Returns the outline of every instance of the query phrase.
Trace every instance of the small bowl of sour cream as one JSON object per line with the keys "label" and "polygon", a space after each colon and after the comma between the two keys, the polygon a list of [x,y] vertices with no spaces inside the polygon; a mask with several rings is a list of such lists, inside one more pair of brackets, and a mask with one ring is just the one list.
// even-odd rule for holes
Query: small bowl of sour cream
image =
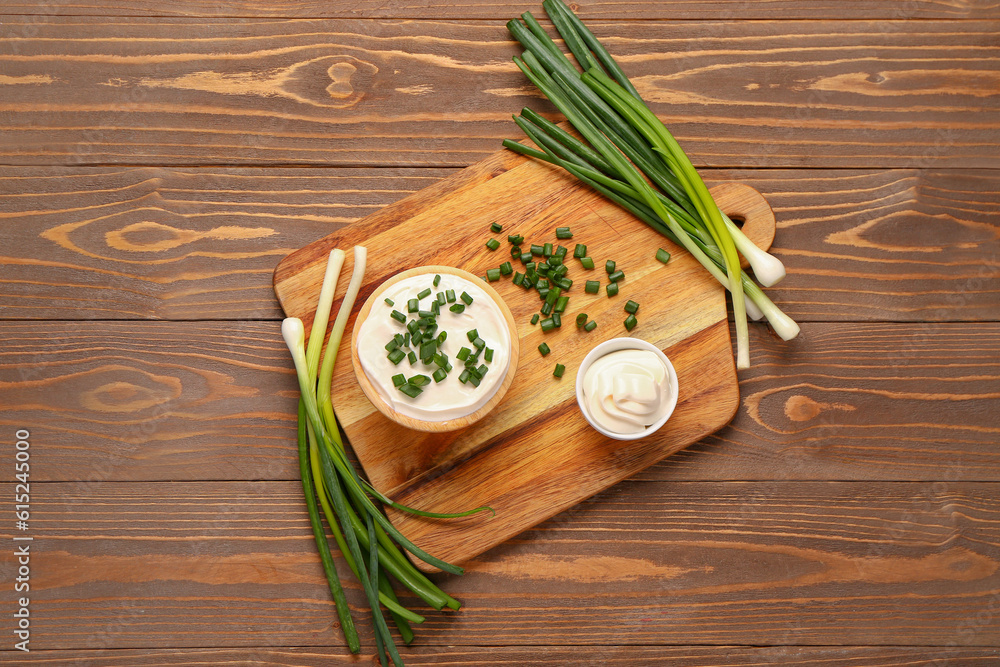
{"label": "small bowl of sour cream", "polygon": [[607,437],[619,440],[635,440],[652,434],[665,424],[676,407],[678,396],[678,382],[675,370],[667,356],[654,345],[638,338],[620,337],[603,342],[592,349],[581,362],[576,379],[576,398],[584,417],[592,427]]}
{"label": "small bowl of sour cream", "polygon": [[464,428],[483,418],[500,402],[510,385],[518,363],[519,343],[512,314],[498,293],[479,277],[463,270],[446,266],[426,266],[402,271],[381,283],[361,307],[352,334],[352,360],[356,377],[363,393],[380,413],[403,426],[424,432],[446,432]]}

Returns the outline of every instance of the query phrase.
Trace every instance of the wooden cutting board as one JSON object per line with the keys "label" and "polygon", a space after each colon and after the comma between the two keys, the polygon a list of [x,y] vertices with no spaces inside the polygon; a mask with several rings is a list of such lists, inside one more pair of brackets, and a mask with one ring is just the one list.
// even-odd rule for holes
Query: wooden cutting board
{"label": "wooden cutting board", "polygon": [[[631,216],[558,169],[503,151],[287,256],[275,270],[274,289],[286,314],[303,318],[309,331],[329,251],[338,246],[348,253],[334,307],[338,307],[353,267],[351,247],[364,244],[369,250],[365,282],[336,362],[332,394],[337,416],[372,484],[400,503],[430,511],[451,512],[488,504],[497,514],[435,521],[390,510],[391,520],[418,545],[449,562],[463,562],[727,425],[740,400],[723,289],[692,257]],[[473,426],[454,434],[430,434],[408,430],[381,415],[363,395],[352,368],[349,341],[357,310],[376,286],[400,270],[435,263],[459,267],[478,275],[510,259],[507,234],[522,234],[528,243],[560,242],[554,237],[557,226],[570,226],[575,238],[561,242],[569,248],[570,303],[561,328],[545,334],[529,320],[542,304],[536,292],[527,292],[507,279],[492,283],[510,307],[519,328],[521,356],[512,386],[494,411]],[[638,325],[630,334],[658,345],[674,363],[679,379],[679,399],[674,415],[656,435],[625,443],[604,438],[590,427],[579,412],[574,393],[577,365],[591,347],[613,337],[626,336],[624,304],[629,299],[639,302]],[[712,189],[723,211],[745,219],[744,230],[760,247],[768,248],[774,236],[774,217],[765,200],[753,188],[729,182]],[[606,297],[605,260],[613,259],[626,275],[617,297]],[[571,255],[576,243],[585,243],[596,267],[586,271]],[[578,312],[586,312],[599,326],[588,334],[574,325]],[[599,295],[584,294],[586,279],[601,280]],[[659,246],[673,255],[667,266],[654,259]],[[485,242],[494,236],[503,243],[498,251],[487,250]],[[567,367],[561,380],[551,374],[557,361]],[[545,358],[536,349],[543,340],[553,349]],[[489,230],[493,221],[504,227],[498,235]]]}

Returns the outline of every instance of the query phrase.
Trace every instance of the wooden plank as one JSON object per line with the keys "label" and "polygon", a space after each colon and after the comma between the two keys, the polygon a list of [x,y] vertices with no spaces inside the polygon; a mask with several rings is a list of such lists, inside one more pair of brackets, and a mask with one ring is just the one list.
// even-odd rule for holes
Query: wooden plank
{"label": "wooden plank", "polygon": [[[0,317],[52,319],[276,319],[282,316],[271,287],[271,273],[282,256],[455,172],[441,169],[6,168],[0,168]],[[767,293],[796,320],[1000,320],[1000,172],[993,170],[704,170],[709,184],[730,180],[746,183],[763,192],[775,211],[779,228],[773,250],[788,265],[789,277]]]}
{"label": "wooden plank", "polygon": [[[892,667],[926,665],[973,667],[990,664],[1000,658],[998,649],[979,647],[813,647],[791,646],[757,647],[735,646],[703,646],[681,647],[629,645],[576,647],[538,646],[527,648],[503,646],[449,647],[414,645],[405,652],[406,664],[412,667],[440,665],[465,666],[512,664],[535,667],[572,664],[582,667],[631,667],[637,664],[653,664],[680,667],[768,666],[778,664],[789,667]],[[141,666],[202,667],[209,665],[266,665],[270,667],[330,667],[373,663],[378,657],[369,654],[353,657],[344,649],[329,647],[301,648],[273,647],[190,649],[117,649],[74,651],[32,651],[31,658],[18,660],[19,656],[2,653],[4,665],[54,665],[58,667],[71,663],[76,667],[137,667]]]}
{"label": "wooden plank", "polygon": [[[465,576],[442,578],[443,588],[466,603],[458,614],[429,613],[418,634],[421,646],[482,646],[500,641],[509,646],[643,644],[847,645],[997,646],[1000,641],[1000,512],[997,483],[905,483],[787,482],[765,497],[755,497],[758,484],[729,482],[625,482],[471,562]],[[341,646],[297,482],[119,483],[81,489],[77,484],[37,484],[32,486],[32,646],[33,650],[180,647]],[[347,591],[356,611],[362,594],[353,584]],[[0,566],[9,568],[13,550],[2,550]]]}
{"label": "wooden plank", "polygon": [[[429,166],[465,166],[495,151],[503,137],[519,136],[509,116],[526,104],[550,112],[510,60],[518,51],[501,21],[216,20],[10,17],[5,23],[0,61],[6,93],[0,102],[3,125],[0,162],[11,164],[291,164]],[[997,23],[988,21],[813,21],[593,23],[594,33],[608,42],[641,91],[699,166],[946,167],[997,167],[996,145],[1000,140]]]}
{"label": "wooden plank", "polygon": [[[489,0],[453,0],[446,5],[415,2],[385,2],[381,0],[272,0],[266,3],[233,0],[223,3],[200,0],[181,0],[167,4],[147,0],[70,2],[60,0],[21,0],[5,4],[4,12],[8,15],[73,16],[80,15],[104,16],[286,18],[347,18],[510,19],[528,10],[540,17],[544,14],[540,2],[496,2]],[[875,3],[857,0],[760,0],[751,3],[744,0],[720,0],[709,5],[691,0],[664,0],[654,3],[637,3],[632,0],[603,0],[599,1],[573,2],[574,9],[584,20],[603,19],[705,19],[709,20],[796,19],[869,19],[898,20],[935,18],[976,19],[1000,18],[1000,11],[994,2],[952,2],[945,0],[913,0],[906,3]]]}
{"label": "wooden plank", "polygon": [[[79,481],[94,486],[118,480],[299,479],[294,443],[297,388],[277,323],[8,322],[0,324],[0,421],[9,429],[29,428],[33,434],[33,480]],[[995,456],[1000,324],[806,324],[798,340],[784,343],[756,326],[751,326],[752,369],[741,373],[741,407],[730,427],[643,473],[644,480],[766,480],[809,479],[895,480],[1000,480],[1000,467]],[[0,458],[14,456],[11,441],[0,442]]]}
{"label": "wooden plank", "polygon": [[[331,249],[361,245],[371,248],[355,317],[346,324],[356,332],[366,317],[390,318],[377,289],[404,267],[448,265],[463,269],[472,280],[510,258],[505,235],[522,235],[522,247],[559,244],[555,231],[567,219],[572,220],[573,241],[563,244],[585,243],[595,264],[587,271],[568,255],[565,264],[575,285],[565,313],[566,326],[547,333],[528,322],[541,308],[540,298],[505,279],[492,284],[513,315],[508,325],[521,353],[512,352],[510,375],[502,368],[490,372],[506,378],[504,399],[484,418],[460,431],[416,433],[379,411],[371,401],[382,401],[369,382],[361,382],[355,336],[345,336],[339,350],[332,391],[337,418],[373,484],[400,503],[436,512],[454,512],[456,507],[492,507],[499,515],[484,525],[481,516],[450,523],[443,530],[403,513],[391,513],[392,521],[420,547],[449,562],[463,562],[532,525],[641,470],[726,425],[738,408],[739,399],[723,289],[693,258],[569,175],[555,177],[548,166],[503,152],[305,247],[281,261],[275,272],[275,291],[285,311],[310,326]],[[611,441],[589,426],[576,406],[574,390],[580,360],[596,345],[628,333],[623,324],[626,298],[643,304],[635,334],[665,351],[673,363],[680,389],[670,424],[651,436],[627,443]],[[712,190],[721,210],[744,222],[747,235],[765,250],[774,235],[774,216],[756,190],[736,183]],[[582,282],[592,279],[607,285],[604,263],[613,259],[626,277],[618,297],[583,294]],[[454,355],[479,315],[465,313],[463,328],[449,330],[446,354]],[[503,249],[495,252],[485,247],[491,224],[503,224]],[[599,326],[586,335],[571,323],[580,312]],[[666,267],[651,250],[661,244],[675,256]],[[554,358],[565,364],[566,378],[553,378]],[[536,351],[543,341],[553,350],[550,358]],[[348,285],[342,281],[335,298],[342,299]],[[373,349],[384,357],[384,340]],[[354,270],[350,259],[343,273]]]}

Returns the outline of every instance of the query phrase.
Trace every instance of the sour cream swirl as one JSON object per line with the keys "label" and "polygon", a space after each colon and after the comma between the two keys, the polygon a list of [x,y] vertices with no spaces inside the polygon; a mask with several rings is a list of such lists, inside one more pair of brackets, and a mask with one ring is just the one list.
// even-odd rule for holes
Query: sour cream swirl
{"label": "sour cream swirl", "polygon": [[583,384],[584,397],[590,417],[607,431],[622,434],[638,433],[659,420],[670,410],[669,381],[668,371],[658,356],[649,350],[626,349],[611,352],[595,360],[586,371]]}

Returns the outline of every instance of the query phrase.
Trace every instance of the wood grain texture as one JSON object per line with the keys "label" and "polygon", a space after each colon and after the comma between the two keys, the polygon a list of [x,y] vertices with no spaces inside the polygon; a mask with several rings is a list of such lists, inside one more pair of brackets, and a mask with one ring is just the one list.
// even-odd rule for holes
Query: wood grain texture
{"label": "wood grain texture", "polygon": [[[459,613],[429,612],[419,631],[420,646],[481,646],[501,641],[508,646],[668,644],[821,645],[925,645],[996,648],[1000,637],[1000,518],[997,483],[885,483],[787,482],[756,498],[757,484],[729,482],[673,483],[626,481],[471,562],[465,576],[441,578],[443,587],[466,604]],[[74,484],[33,485],[33,650],[114,648],[341,646],[297,482],[217,483],[116,483],[87,488]],[[353,583],[346,590],[357,614],[363,595]],[[0,568],[10,571],[11,550],[1,551]]]}
{"label": "wood grain texture", "polygon": [[[298,479],[294,442],[297,387],[277,323],[9,322],[0,324],[0,423],[11,429],[28,428],[35,434],[33,480],[93,482],[133,480]],[[814,324],[806,324],[799,339],[789,344],[751,326],[752,369],[741,374],[741,393],[746,399],[729,427],[642,473],[648,480],[909,480],[1000,481],[1000,465],[995,456],[1000,327],[996,324]],[[0,441],[0,459],[14,456],[9,440]]]}
{"label": "wood grain texture", "polygon": [[[922,667],[933,665],[960,667],[988,667],[1000,659],[1000,649],[981,647],[819,647],[784,646],[777,647],[707,646],[678,647],[633,645],[572,647],[550,646],[517,647],[497,646],[471,647],[415,646],[406,651],[406,664],[413,666],[449,666],[522,665],[526,667],[547,667],[569,665],[584,667],[633,667],[637,664],[653,664],[671,667],[737,667],[781,665],[789,667]],[[371,664],[378,659],[373,655],[352,656],[344,649],[329,647],[294,648],[278,647],[207,649],[131,649],[74,651],[64,650],[33,651],[28,661],[17,655],[0,653],[4,665],[44,665],[84,667],[185,667],[265,665],[269,667],[335,667],[341,665]]]}
{"label": "wood grain texture", "polygon": [[[386,2],[382,0],[272,0],[266,3],[232,0],[223,3],[204,0],[180,0],[167,4],[144,0],[92,0],[88,2],[60,0],[16,0],[5,4],[4,13],[11,15],[72,16],[83,15],[101,16],[305,18],[349,18],[508,19],[527,11],[542,15],[541,2],[496,2],[488,0],[460,0],[446,4],[418,2]],[[902,20],[936,18],[965,19],[1000,18],[1000,7],[988,0],[914,0],[906,3],[868,2],[861,0],[718,0],[710,4],[688,0],[661,0],[657,2],[638,3],[633,0],[583,0],[572,3],[576,13],[586,20],[599,19],[704,19],[713,20],[792,19],[865,19]]]}
{"label": "wood grain texture", "polygon": [[[281,257],[455,172],[443,169],[6,168],[0,168],[0,288],[0,317],[50,319],[279,319],[282,315],[271,286],[271,274]],[[788,267],[789,277],[767,293],[797,321],[897,321],[1000,320],[1000,171],[987,170],[703,170],[709,184],[727,181],[747,183],[763,193],[774,209],[779,224],[774,251]]]}
{"label": "wood grain texture", "polygon": [[[551,112],[510,60],[517,50],[501,21],[228,20],[128,19],[9,17],[3,29],[12,37],[0,43],[2,78],[0,162],[10,164],[292,164],[411,166],[465,166],[495,151],[502,138],[519,136],[509,116],[525,105]],[[790,167],[997,167],[1000,131],[997,22],[984,21],[817,21],[593,22],[593,31],[609,44],[642,93],[699,166]]]}

